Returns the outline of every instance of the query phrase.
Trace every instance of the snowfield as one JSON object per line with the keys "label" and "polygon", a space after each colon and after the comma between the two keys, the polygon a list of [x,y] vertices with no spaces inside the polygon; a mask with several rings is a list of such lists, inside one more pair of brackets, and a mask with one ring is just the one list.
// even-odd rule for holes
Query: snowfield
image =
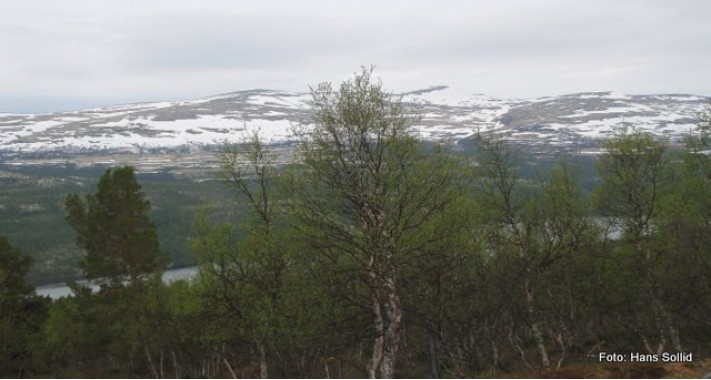
{"label": "snowfield", "polygon": [[[128,104],[49,114],[26,114],[0,113],[0,153],[18,154],[44,152],[82,153],[100,151],[140,152],[146,149],[178,149],[199,150],[226,141],[238,141],[257,130],[267,142],[280,143],[294,141],[293,127],[308,126],[311,122],[309,94],[269,90],[248,90],[193,100]],[[442,85],[402,94],[402,100],[422,111],[422,117],[414,129],[423,139],[453,141],[469,138],[478,132],[496,132],[517,142],[558,146],[593,146],[623,128],[633,126],[639,130],[678,139],[695,129],[700,114],[708,105],[711,98],[694,95],[627,95],[609,92],[583,93],[533,99],[499,99],[479,94],[468,94]]]}

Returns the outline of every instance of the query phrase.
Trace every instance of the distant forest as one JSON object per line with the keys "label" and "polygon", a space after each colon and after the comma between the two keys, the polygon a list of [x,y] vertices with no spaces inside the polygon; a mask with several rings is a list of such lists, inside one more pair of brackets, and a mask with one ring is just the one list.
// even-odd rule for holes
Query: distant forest
{"label": "distant forest", "polygon": [[[36,201],[41,207],[58,208],[66,219],[28,220],[33,216],[14,209],[20,219],[0,221],[1,230],[21,231],[22,223],[37,223],[49,240],[59,235],[73,247],[51,250],[16,232],[21,243],[0,236],[0,377],[311,378],[440,378],[538,376],[591,377],[658,377],[674,375],[667,362],[684,366],[682,377],[701,376],[711,364],[711,197],[711,115],[701,115],[698,129],[679,145],[628,127],[605,141],[597,158],[561,157],[531,160],[522,149],[495,135],[478,135],[467,155],[443,144],[422,143],[411,130],[419,115],[387,92],[367,68],[337,88],[325,83],[312,90],[314,129],[297,130],[296,161],[276,166],[274,153],[255,133],[249,141],[223,146],[218,186],[194,183],[176,188],[172,177],[145,177],[156,185],[147,193],[131,166],[93,171],[97,186],[90,189],[72,167],[67,177],[50,176],[66,190],[60,203]],[[69,276],[85,277],[100,285],[99,291],[71,281],[73,296],[54,300],[37,296],[32,282]],[[196,278],[164,284],[160,274],[170,265],[198,265]],[[33,195],[12,186],[19,176],[3,178],[1,185],[15,190],[0,195],[28,199]],[[24,246],[62,254],[42,256],[30,276],[33,254]]]}

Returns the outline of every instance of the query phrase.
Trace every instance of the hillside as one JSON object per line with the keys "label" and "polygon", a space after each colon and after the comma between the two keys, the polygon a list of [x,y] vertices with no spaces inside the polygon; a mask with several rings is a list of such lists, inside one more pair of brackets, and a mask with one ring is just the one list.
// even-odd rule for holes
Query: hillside
{"label": "hillside", "polygon": [[[100,153],[159,154],[168,152],[197,153],[211,150],[222,141],[240,139],[248,131],[258,130],[266,140],[276,144],[293,142],[291,127],[310,124],[309,94],[269,90],[247,90],[194,100],[130,104],[50,114],[0,114],[0,161],[10,161],[41,157],[72,157]],[[587,151],[595,148],[600,140],[626,125],[633,125],[642,130],[677,139],[696,127],[699,114],[711,98],[692,95],[626,95],[607,92],[583,93],[533,99],[499,99],[477,94],[464,94],[446,86],[437,86],[403,94],[403,100],[421,109],[423,117],[415,128],[424,139],[458,141],[471,137],[477,131],[505,134],[511,141],[532,146],[532,151]]]}

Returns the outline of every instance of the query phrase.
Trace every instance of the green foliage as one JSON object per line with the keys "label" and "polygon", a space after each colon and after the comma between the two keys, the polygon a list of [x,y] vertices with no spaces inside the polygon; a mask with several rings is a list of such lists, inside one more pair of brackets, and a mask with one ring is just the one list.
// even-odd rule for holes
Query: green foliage
{"label": "green foliage", "polygon": [[[195,226],[197,236],[192,245],[200,264],[199,279],[202,294],[213,318],[232,328],[229,334],[220,334],[212,338],[212,344],[217,346],[242,340],[247,341],[259,354],[262,376],[269,374],[269,357],[273,355],[275,342],[285,329],[282,325],[283,288],[287,278],[286,248],[279,239],[280,230],[274,205],[275,192],[273,183],[275,178],[271,155],[255,133],[250,141],[240,146],[227,144],[221,157],[223,182],[235,192],[235,202],[246,202],[248,208],[246,222],[240,225],[212,224],[204,213],[198,214]],[[241,239],[236,239],[238,233]]]}
{"label": "green foliage", "polygon": [[601,184],[597,191],[597,200],[598,206],[604,214],[617,220],[624,226],[626,232],[637,235],[648,232],[652,221],[661,212],[660,205],[660,195],[667,191],[672,181],[668,155],[666,153],[666,142],[647,134],[632,131],[623,132],[614,138],[606,141],[604,145],[606,153],[600,160],[598,166],[598,172],[601,178]]}
{"label": "green foliage", "polygon": [[11,246],[7,238],[0,235],[0,288],[2,291],[2,310],[10,307],[11,303],[14,303],[16,298],[21,298],[29,296],[35,291],[32,285],[25,282],[24,277],[31,265],[32,261],[31,257],[27,256],[23,256],[19,250]]}
{"label": "green foliage", "polygon": [[430,224],[444,214],[466,194],[457,179],[463,165],[439,146],[425,151],[411,130],[418,117],[417,110],[410,109],[397,97],[385,91],[380,83],[372,79],[372,70],[364,69],[351,80],[343,82],[336,91],[329,82],[312,89],[312,105],[314,112],[314,127],[300,131],[300,166],[293,168],[289,179],[290,211],[296,221],[295,227],[311,245],[312,250],[330,263],[323,275],[330,277],[342,276],[345,272],[357,279],[353,284],[355,288],[347,297],[360,307],[372,313],[373,321],[371,328],[373,350],[367,369],[368,376],[393,377],[396,371],[403,319],[401,280],[408,270],[435,247],[461,231],[459,227],[450,225],[449,229],[433,229]]}
{"label": "green foliage", "polygon": [[[175,347],[182,335],[176,327],[184,325],[175,322],[181,314],[172,308],[168,290],[162,283],[159,276],[154,276],[145,282],[125,284],[103,284],[99,292],[93,293],[87,288],[76,287],[74,297],[61,299],[53,303],[44,331],[45,339],[45,359],[48,369],[56,376],[86,376],[96,370],[122,377],[134,377],[138,374],[161,370],[152,360],[157,358],[170,347]],[[65,373],[65,368],[75,372]]]}
{"label": "green foliage", "polygon": [[[302,131],[297,162],[280,168],[272,151],[255,134],[241,144],[226,144],[222,156],[221,190],[190,182],[178,188],[172,178],[143,176],[150,184],[145,196],[130,167],[105,171],[94,195],[67,197],[68,218],[87,254],[82,266],[90,277],[113,277],[96,290],[72,283],[73,296],[52,302],[36,297],[24,278],[32,261],[0,237],[0,377],[286,377],[295,378],[384,376],[417,377],[499,377],[542,366],[586,365],[601,352],[650,352],[682,350],[693,353],[696,361],[711,354],[707,343],[711,335],[707,316],[711,311],[711,190],[707,124],[678,151],[653,136],[627,130],[606,141],[593,176],[593,157],[532,158],[501,139],[478,138],[470,163],[444,145],[421,143],[410,131],[414,114],[364,71],[335,90],[324,84],[313,90],[316,129]],[[200,262],[197,277],[164,285],[158,273],[163,264],[147,196],[157,209],[153,214],[175,247],[186,242],[182,226],[169,221],[190,211],[197,198],[207,202],[193,220],[190,248]],[[0,191],[0,199],[16,198],[27,201],[12,182]],[[82,190],[87,178],[73,177],[78,184],[47,188]],[[0,217],[16,215],[20,208],[0,208]],[[142,281],[118,281],[127,275]],[[2,230],[12,224],[0,218]]]}
{"label": "green foliage", "polygon": [[32,371],[33,359],[33,350],[37,334],[44,320],[48,300],[41,297],[36,296],[32,285],[25,282],[24,278],[32,262],[30,257],[22,255],[19,250],[11,246],[6,237],[0,235],[0,377],[20,377]]}
{"label": "green foliage", "polygon": [[135,178],[133,167],[122,167],[114,169],[108,169],[99,181],[96,193],[86,196],[83,202],[77,194],[70,194],[66,199],[67,219],[72,227],[77,233],[77,244],[87,252],[80,265],[87,278],[108,278],[116,281],[121,275],[127,275],[132,279],[148,273],[162,270],[167,262],[167,257],[160,249],[155,227],[148,217],[150,205]]}
{"label": "green foliage", "polygon": [[[67,194],[96,192],[96,184],[105,171],[106,166],[99,165],[83,167],[56,165],[9,166],[0,164],[0,231],[10,239],[14,245],[33,257],[34,262],[27,276],[27,280],[37,285],[62,282],[83,275],[77,264],[86,253],[76,245],[76,235],[66,220],[65,202]],[[215,176],[211,171],[201,168],[178,173],[166,170],[158,173],[136,173],[136,177],[151,203],[150,218],[155,224],[161,248],[168,253],[174,267],[195,266],[195,258],[187,245],[192,226],[192,220],[197,209],[204,206],[221,219],[225,219],[223,211],[234,197],[219,181],[190,179],[199,171],[200,178]]]}

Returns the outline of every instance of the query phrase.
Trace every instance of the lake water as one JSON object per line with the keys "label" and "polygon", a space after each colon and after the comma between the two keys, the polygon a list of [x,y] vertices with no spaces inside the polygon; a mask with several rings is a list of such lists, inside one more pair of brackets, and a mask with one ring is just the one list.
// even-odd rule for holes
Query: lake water
{"label": "lake water", "polygon": [[[64,283],[59,283],[55,284],[52,284],[40,286],[36,288],[36,294],[43,296],[48,296],[53,299],[57,299],[62,297],[66,297],[72,295],[70,288]],[[187,268],[183,268],[167,270],[164,272],[162,278],[165,283],[169,283],[180,280],[193,278],[197,273],[197,267],[189,267]],[[90,283],[87,280],[77,281],[77,283],[85,285]],[[98,290],[99,286],[94,284],[89,286],[94,290]]]}

